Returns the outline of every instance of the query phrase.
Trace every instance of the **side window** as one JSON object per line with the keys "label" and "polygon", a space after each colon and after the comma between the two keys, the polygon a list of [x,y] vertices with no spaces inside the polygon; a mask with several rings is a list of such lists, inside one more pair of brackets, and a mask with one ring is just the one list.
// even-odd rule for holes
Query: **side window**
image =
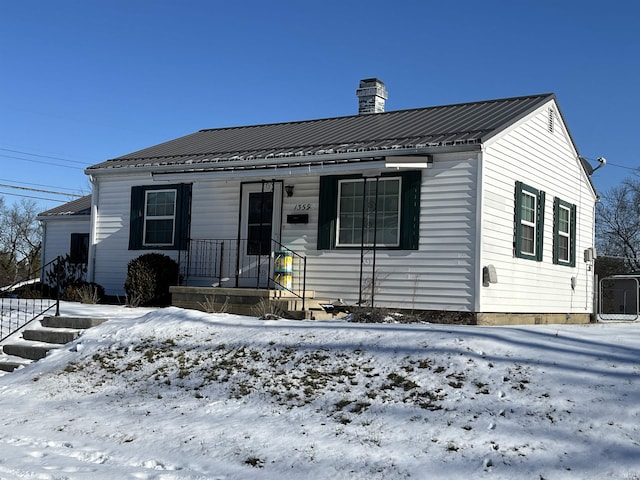
{"label": "side window", "polygon": [[561,265],[575,266],[576,218],[576,206],[555,197],[554,202],[554,232],[553,263]]}
{"label": "side window", "polygon": [[84,264],[88,263],[89,235],[88,233],[72,233],[70,239],[70,251],[69,249],[70,261],[73,263],[80,264]]}
{"label": "side window", "polygon": [[318,236],[318,249],[353,248],[360,248],[363,242],[370,247],[375,243],[377,247],[410,250],[417,250],[419,243],[419,227],[421,176],[421,171],[416,170],[383,175],[377,178],[364,178],[360,175],[338,176],[320,176],[320,182]]}
{"label": "side window", "polygon": [[166,249],[181,250],[186,249],[189,236],[191,189],[191,184],[176,184],[178,185],[148,186],[136,186],[131,188],[131,201],[129,250],[150,249]]}
{"label": "side window", "polygon": [[543,254],[544,205],[545,199],[545,193],[520,182],[516,182],[515,203],[515,235],[514,244],[516,257],[534,260],[542,262]]}

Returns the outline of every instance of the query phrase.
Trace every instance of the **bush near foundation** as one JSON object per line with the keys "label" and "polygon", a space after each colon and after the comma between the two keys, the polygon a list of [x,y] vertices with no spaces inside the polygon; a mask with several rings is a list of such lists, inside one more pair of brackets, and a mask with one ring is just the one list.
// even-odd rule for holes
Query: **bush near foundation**
{"label": "bush near foundation", "polygon": [[171,300],[169,289],[170,285],[177,285],[179,280],[179,267],[176,261],[165,255],[156,253],[148,253],[129,261],[126,281],[124,286],[127,297],[127,304],[131,306],[162,306],[169,305]]}

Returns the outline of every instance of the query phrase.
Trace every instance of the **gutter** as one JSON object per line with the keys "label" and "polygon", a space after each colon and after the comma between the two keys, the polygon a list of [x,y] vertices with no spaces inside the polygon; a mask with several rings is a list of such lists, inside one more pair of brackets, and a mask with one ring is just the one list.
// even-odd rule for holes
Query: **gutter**
{"label": "gutter", "polygon": [[396,157],[407,156],[423,156],[444,153],[451,153],[465,151],[481,151],[481,143],[465,143],[457,145],[402,148],[392,148],[354,152],[308,155],[280,155],[267,158],[249,160],[245,159],[233,160],[215,160],[192,163],[160,164],[162,163],[115,167],[90,168],[85,169],[85,174],[92,176],[99,175],[127,175],[133,172],[138,173],[183,173],[202,172],[239,171],[262,169],[282,169],[298,167],[319,166],[330,164],[358,163],[384,160],[388,156]]}

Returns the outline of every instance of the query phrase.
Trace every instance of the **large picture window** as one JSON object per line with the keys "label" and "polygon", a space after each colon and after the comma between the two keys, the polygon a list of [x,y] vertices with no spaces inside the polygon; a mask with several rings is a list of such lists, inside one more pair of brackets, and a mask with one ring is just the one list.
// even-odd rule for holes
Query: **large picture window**
{"label": "large picture window", "polygon": [[421,171],[407,171],[397,173],[385,174],[375,178],[365,178],[360,175],[338,176],[326,176],[320,178],[320,205],[318,233],[318,249],[351,248],[360,248],[363,244],[370,247],[374,245],[380,248],[417,249],[419,241],[419,215],[421,180]]}
{"label": "large picture window", "polygon": [[555,197],[554,202],[554,239],[553,262],[560,265],[575,266],[576,210],[576,206]]}
{"label": "large picture window", "polygon": [[185,249],[189,233],[189,224],[191,185],[186,184],[157,186],[155,185],[131,187],[131,205],[130,226],[129,249],[135,250],[142,249]]}
{"label": "large picture window", "polygon": [[356,179],[339,180],[338,191],[337,246],[359,246],[363,244],[367,246],[398,247],[400,238],[400,208],[401,178]]}
{"label": "large picture window", "polygon": [[543,243],[544,211],[544,206],[545,196],[544,192],[531,187],[520,182],[516,182],[515,213],[515,254],[517,257],[535,260],[542,261]]}

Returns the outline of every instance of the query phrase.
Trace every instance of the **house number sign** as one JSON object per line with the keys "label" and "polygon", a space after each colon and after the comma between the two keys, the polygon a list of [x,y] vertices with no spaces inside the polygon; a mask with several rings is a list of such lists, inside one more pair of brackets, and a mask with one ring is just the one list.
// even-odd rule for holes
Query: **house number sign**
{"label": "house number sign", "polygon": [[296,204],[293,209],[295,211],[307,211],[311,210],[311,204],[309,203],[299,203],[301,204]]}

